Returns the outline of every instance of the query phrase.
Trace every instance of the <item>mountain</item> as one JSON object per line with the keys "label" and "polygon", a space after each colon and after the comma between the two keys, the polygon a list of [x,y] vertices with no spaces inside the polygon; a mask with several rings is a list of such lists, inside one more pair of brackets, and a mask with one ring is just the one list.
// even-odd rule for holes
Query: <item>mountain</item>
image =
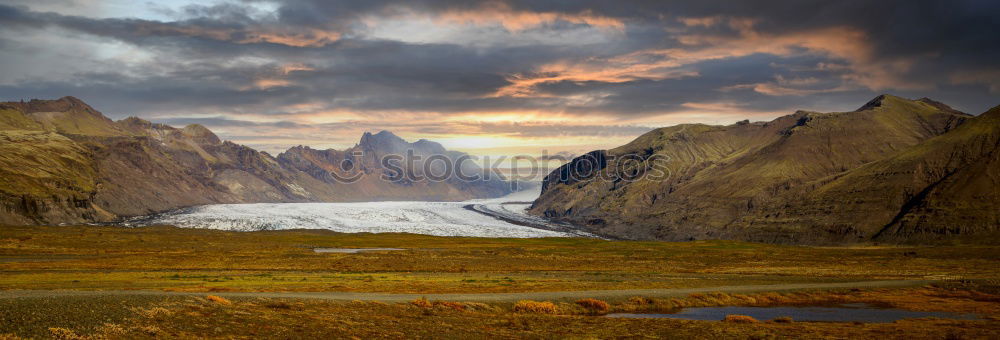
{"label": "mountain", "polygon": [[[457,200],[500,196],[510,191],[505,181],[384,181],[378,177],[386,170],[373,157],[414,149],[425,158],[437,151],[450,159],[462,156],[428,140],[409,143],[386,131],[375,135],[365,134],[358,145],[348,150],[313,150],[306,147],[295,147],[276,157],[245,146],[222,140],[204,126],[194,125],[177,128],[132,117],[115,122],[75,97],[66,97],[56,100],[38,100],[0,103],[0,220],[0,224],[47,224],[109,221],[124,217],[148,214],[188,206],[217,203],[362,201],[394,199],[403,200]],[[361,179],[351,184],[334,181],[329,175],[356,151],[365,158],[347,172]]]}
{"label": "mountain", "polygon": [[[468,156],[460,152],[448,151],[438,143],[425,140],[410,143],[388,131],[382,131],[376,134],[365,133],[358,144],[351,148],[343,150],[317,150],[303,146],[294,147],[279,155],[278,160],[289,168],[309,174],[313,179],[339,187],[340,198],[347,200],[428,200],[432,201],[453,200],[463,200],[482,197],[498,197],[510,192],[509,183],[499,179],[466,181],[454,176],[442,176],[441,180],[419,180],[411,177],[423,175],[426,169],[433,175],[444,175],[455,171],[447,165]],[[465,174],[482,176],[482,169],[469,159],[460,163]],[[412,162],[398,161],[386,166],[381,160],[388,155],[412,155]],[[338,183],[351,178],[358,178],[349,185]],[[440,161],[424,162],[435,156],[442,157]]]}
{"label": "mountain", "polygon": [[787,205],[773,208],[783,211],[782,215],[751,216],[737,224],[742,227],[766,225],[779,231],[795,227],[787,222],[794,220],[799,224],[843,234],[847,240],[854,238],[890,242],[926,242],[950,238],[976,238],[982,242],[996,240],[1000,230],[1000,107],[996,107],[967,121],[953,130],[886,158],[844,173],[817,181],[815,188],[801,192],[799,199],[789,201]]}
{"label": "mountain", "polygon": [[[595,232],[626,238],[677,240],[720,238],[781,243],[835,243],[875,241],[918,242],[946,239],[959,235],[986,234],[997,231],[1000,180],[996,174],[997,126],[995,109],[976,118],[929,99],[910,100],[883,94],[852,112],[821,113],[802,111],[767,122],[741,122],[730,126],[682,125],[653,130],[621,148],[591,152],[605,161],[593,163],[594,157],[579,157],[546,177],[542,194],[530,209],[533,213],[583,224]],[[666,179],[610,180],[569,178],[565,175],[582,166],[597,164],[601,175],[613,174],[614,160],[629,154],[647,160],[654,156],[665,161]],[[652,161],[630,171],[650,172]]]}

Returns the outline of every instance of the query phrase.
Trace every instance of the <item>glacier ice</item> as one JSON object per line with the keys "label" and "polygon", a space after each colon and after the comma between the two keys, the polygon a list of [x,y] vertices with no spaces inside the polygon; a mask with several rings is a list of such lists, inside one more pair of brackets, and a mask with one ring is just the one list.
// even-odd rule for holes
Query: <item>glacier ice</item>
{"label": "glacier ice", "polygon": [[[525,238],[580,236],[580,234],[541,229],[510,223],[464,208],[468,204],[481,204],[502,209],[513,214],[519,214],[528,219],[539,219],[524,212],[531,200],[539,195],[538,187],[499,198],[473,200],[461,202],[439,202],[405,201],[348,203],[267,203],[245,204],[218,204],[193,207],[127,221],[125,225],[136,226],[159,225],[174,225],[180,227],[244,231],[298,229],[324,229],[348,233],[409,233],[442,236],[498,237]],[[501,204],[506,202],[523,202],[519,204]]]}

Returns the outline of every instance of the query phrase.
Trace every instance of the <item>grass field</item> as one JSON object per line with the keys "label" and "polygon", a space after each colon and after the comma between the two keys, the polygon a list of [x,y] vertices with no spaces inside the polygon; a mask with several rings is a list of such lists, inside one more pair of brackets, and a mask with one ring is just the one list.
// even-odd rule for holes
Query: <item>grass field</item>
{"label": "grass field", "polygon": [[[119,291],[135,289],[191,293],[187,295],[117,295],[53,296],[37,295],[0,300],[0,333],[26,337],[68,337],[79,335],[116,338],[213,336],[218,337],[374,337],[624,337],[629,336],[680,337],[846,337],[869,336],[924,338],[995,338],[1000,328],[1000,270],[1000,248],[980,246],[899,247],[895,246],[823,247],[784,246],[722,241],[680,242],[632,242],[585,239],[497,239],[438,237],[404,234],[341,234],[321,231],[235,232],[157,227],[134,229],[88,226],[64,227],[0,227],[0,290],[57,290]],[[552,292],[590,290],[656,289],[850,282],[867,280],[935,280],[934,287],[739,294],[695,294],[679,297],[649,296],[607,299],[608,310],[594,311],[564,300],[554,300],[555,312],[525,312],[510,302],[477,303],[465,301],[351,302],[228,296],[229,292],[367,292],[423,294]],[[616,311],[638,312],[669,311],[688,306],[820,304],[862,302],[907,309],[975,312],[986,319],[973,321],[921,319],[882,324],[803,323],[760,322],[747,324],[723,322],[605,318],[593,315]],[[314,248],[401,248],[405,250],[355,253],[315,253]],[[227,297],[215,302],[204,297],[213,293]]]}
{"label": "grass field", "polygon": [[[425,236],[405,234],[340,234],[321,231],[235,232],[158,227],[134,229],[87,227],[1,227],[0,237],[0,289],[166,289],[200,291],[224,290],[247,291],[357,291],[407,293],[504,292],[696,287],[797,282],[831,282],[876,279],[1000,279],[1000,248],[968,246],[913,248],[889,247],[828,248],[767,245],[724,241],[684,242],[616,242],[577,238],[523,239],[493,239]],[[370,247],[401,248],[407,250],[349,254],[313,252],[314,247],[366,248]]]}
{"label": "grass field", "polygon": [[[47,337],[67,339],[170,338],[210,337],[215,338],[509,338],[692,338],[696,339],[839,338],[934,339],[996,339],[1000,333],[1000,294],[969,291],[980,287],[942,287],[886,290],[858,290],[755,294],[703,294],[673,299],[637,297],[608,305],[607,310],[578,302],[535,303],[529,302],[490,304],[416,299],[410,302],[387,303],[375,301],[334,302],[315,300],[246,298],[229,299],[212,296],[168,297],[163,296],[38,298],[0,300],[0,337]],[[849,303],[862,302],[889,307],[931,311],[974,313],[984,316],[984,320],[910,319],[889,323],[799,322],[787,319],[751,320],[747,323],[661,319],[606,318],[600,315],[609,312],[660,312],[681,306],[749,305],[754,306]],[[520,308],[525,304],[543,304],[550,308]]]}

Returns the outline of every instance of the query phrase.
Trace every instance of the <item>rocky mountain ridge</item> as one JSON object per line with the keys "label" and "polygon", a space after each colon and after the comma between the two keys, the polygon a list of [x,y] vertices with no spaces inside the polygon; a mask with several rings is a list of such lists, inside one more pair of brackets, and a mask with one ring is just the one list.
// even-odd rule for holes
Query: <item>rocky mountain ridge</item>
{"label": "rocky mountain ridge", "polygon": [[[295,147],[275,157],[245,146],[222,140],[203,125],[193,125],[177,128],[132,117],[114,122],[76,97],[0,103],[0,209],[0,224],[49,224],[109,221],[128,216],[142,215],[187,206],[218,203],[289,202],[329,202],[387,200],[458,200],[500,196],[510,191],[505,181],[441,182],[396,182],[380,180],[379,176],[384,170],[374,157],[413,148],[425,152],[442,152],[451,157],[459,155],[429,141],[409,143],[386,131],[375,135],[365,134],[357,146],[345,151],[311,149],[307,147]],[[361,178],[355,184],[333,181],[329,173],[338,171]],[[345,170],[343,162],[355,151],[361,151],[365,159]],[[390,146],[378,140],[393,141]]]}
{"label": "rocky mountain ridge", "polygon": [[[717,238],[782,243],[933,242],[976,235],[993,235],[1000,230],[1000,176],[996,174],[998,154],[996,108],[975,118],[927,98],[912,100],[883,94],[852,112],[821,113],[802,111],[767,122],[742,122],[727,126],[691,124],[656,129],[617,149],[594,151],[609,159],[626,155],[666,158],[667,179],[626,181],[590,180],[565,181],[563,174],[590,160],[580,157],[549,175],[542,196],[532,206],[531,212],[584,225],[593,232],[634,239],[688,240]],[[614,170],[610,160],[598,170],[604,173]],[[642,167],[632,171],[650,171]]]}

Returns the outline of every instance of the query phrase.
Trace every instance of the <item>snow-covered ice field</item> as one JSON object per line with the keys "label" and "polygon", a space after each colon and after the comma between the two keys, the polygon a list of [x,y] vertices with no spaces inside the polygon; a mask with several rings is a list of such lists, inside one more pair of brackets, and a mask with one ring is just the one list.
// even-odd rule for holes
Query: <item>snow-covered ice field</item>
{"label": "snow-covered ice field", "polygon": [[[540,188],[536,187],[528,190],[517,192],[502,198],[473,200],[462,202],[424,202],[418,201],[343,203],[274,203],[205,205],[133,220],[125,223],[127,225],[140,226],[164,224],[182,227],[246,231],[293,229],[327,229],[339,232],[356,233],[360,232],[379,233],[399,232],[443,236],[502,237],[527,238],[573,236],[567,233],[534,228],[513,224],[462,207],[469,204],[481,204],[499,207],[502,202],[522,202],[531,201],[539,195]],[[538,218],[524,214],[523,210],[528,205],[503,205],[504,210],[512,210],[529,218]]]}

